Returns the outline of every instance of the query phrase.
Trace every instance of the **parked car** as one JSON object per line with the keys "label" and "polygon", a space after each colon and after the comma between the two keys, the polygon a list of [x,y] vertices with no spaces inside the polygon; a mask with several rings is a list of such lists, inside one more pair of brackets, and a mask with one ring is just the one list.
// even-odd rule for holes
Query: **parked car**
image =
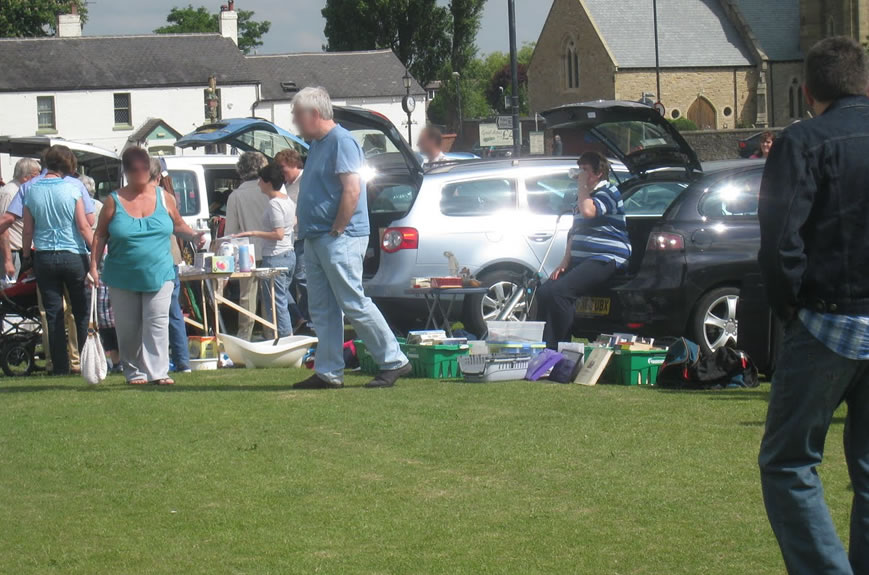
{"label": "parked car", "polygon": [[737,142],[739,158],[750,158],[759,151],[761,138],[765,132],[759,132]]}
{"label": "parked car", "polygon": [[42,136],[22,137],[14,137],[2,136],[0,140],[0,152],[19,158],[23,157],[41,159],[45,151],[53,145],[63,145],[69,147],[77,158],[79,172],[94,179],[98,196],[104,196],[117,188],[121,180],[120,157],[114,152],[90,145],[55,137]]}
{"label": "parked car", "polygon": [[[761,240],[756,207],[765,162],[744,160],[703,164],[701,169],[694,153],[681,137],[674,139],[680,150],[661,150],[657,157],[669,166],[669,170],[655,170],[621,185],[633,253],[628,270],[591,297],[581,298],[577,306],[576,333],[582,335],[627,331],[653,337],[686,335],[708,350],[727,345],[741,345],[739,338],[740,318],[767,331],[752,338],[752,349],[746,349],[762,368],[769,368],[773,362],[770,322],[768,306],[761,304],[752,308],[753,316],[746,318],[739,310],[740,295],[750,278],[755,296],[759,271],[756,257]],[[600,103],[568,106],[544,113],[549,127],[559,131],[600,129]],[[630,155],[624,163],[630,165],[652,149],[645,148]],[[607,106],[606,114],[617,113],[619,106]],[[636,209],[636,203],[651,208],[645,211]],[[657,186],[666,186],[667,193],[660,193]],[[590,125],[589,114],[598,115]]]}

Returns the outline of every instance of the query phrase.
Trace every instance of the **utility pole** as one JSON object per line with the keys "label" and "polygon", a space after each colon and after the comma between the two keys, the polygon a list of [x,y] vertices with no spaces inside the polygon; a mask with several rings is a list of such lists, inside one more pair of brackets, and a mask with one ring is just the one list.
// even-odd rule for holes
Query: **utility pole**
{"label": "utility pole", "polygon": [[659,103],[662,101],[661,88],[661,81],[660,58],[659,45],[658,22],[657,0],[652,0],[653,6],[654,46],[655,44],[655,58],[657,102]]}
{"label": "utility pole", "polygon": [[512,104],[513,154],[514,158],[519,158],[521,154],[521,136],[519,112],[519,92],[518,61],[516,31],[515,0],[508,0],[509,35],[512,83]]}

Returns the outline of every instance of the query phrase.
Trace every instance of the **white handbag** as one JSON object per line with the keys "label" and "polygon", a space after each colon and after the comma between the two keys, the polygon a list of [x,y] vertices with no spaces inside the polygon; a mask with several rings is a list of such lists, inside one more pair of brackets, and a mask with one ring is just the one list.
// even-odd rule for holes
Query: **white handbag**
{"label": "white handbag", "polygon": [[93,286],[91,296],[91,305],[90,322],[88,327],[87,338],[80,355],[80,363],[82,375],[87,382],[91,384],[98,384],[106,379],[108,368],[105,353],[98,331],[97,316],[97,291],[96,286]]}

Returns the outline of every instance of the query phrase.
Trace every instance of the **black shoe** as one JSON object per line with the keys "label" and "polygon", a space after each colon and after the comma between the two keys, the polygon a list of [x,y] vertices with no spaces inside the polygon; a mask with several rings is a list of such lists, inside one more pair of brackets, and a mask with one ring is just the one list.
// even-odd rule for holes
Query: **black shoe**
{"label": "black shoe", "polygon": [[383,370],[371,381],[363,386],[367,388],[384,388],[393,387],[398,379],[411,374],[413,370],[412,366],[409,363],[399,368],[392,370]]}
{"label": "black shoe", "polygon": [[315,374],[305,380],[297,383],[293,385],[293,389],[306,390],[339,389],[344,387],[343,383],[338,384],[329,382],[323,379],[319,375]]}

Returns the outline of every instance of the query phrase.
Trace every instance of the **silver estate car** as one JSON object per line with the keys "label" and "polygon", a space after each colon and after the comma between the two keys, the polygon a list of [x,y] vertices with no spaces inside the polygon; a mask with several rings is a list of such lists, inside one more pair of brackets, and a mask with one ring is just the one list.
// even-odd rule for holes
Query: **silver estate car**
{"label": "silver estate car", "polygon": [[[380,241],[372,244],[366,264],[365,290],[398,327],[413,321],[424,307],[421,299],[406,293],[414,278],[446,276],[450,273],[449,253],[454,256],[460,268],[466,268],[490,290],[486,296],[467,297],[462,308],[461,319],[470,333],[485,333],[485,321],[496,318],[517,289],[523,289],[525,275],[541,269],[547,277],[560,262],[565,251],[567,234],[572,225],[572,208],[575,202],[577,182],[569,177],[570,168],[576,168],[576,160],[563,158],[460,162],[426,170],[418,193],[399,185],[368,194],[372,222],[377,222]],[[509,319],[523,322],[529,314],[523,299],[513,309]],[[613,177],[618,180],[627,176],[625,166],[614,161]],[[407,210],[403,216],[387,222],[383,218]]]}

